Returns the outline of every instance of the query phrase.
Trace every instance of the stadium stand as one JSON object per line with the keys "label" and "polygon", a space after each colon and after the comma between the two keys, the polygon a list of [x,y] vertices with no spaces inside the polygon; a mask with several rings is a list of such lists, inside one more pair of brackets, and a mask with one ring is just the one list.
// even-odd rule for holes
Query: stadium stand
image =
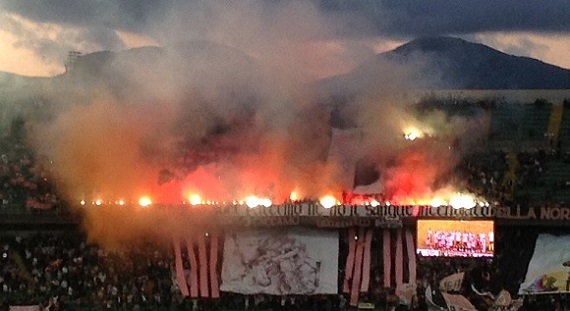
{"label": "stadium stand", "polygon": [[[53,227],[48,227],[17,233],[0,228],[1,263],[0,288],[0,310],[7,310],[10,305],[38,304],[45,310],[194,310],[193,300],[181,296],[173,279],[174,259],[171,251],[142,241],[129,249],[117,252],[105,251],[95,244],[89,243],[86,237],[71,226],[62,231],[53,232]],[[515,202],[521,205],[569,202],[570,196],[570,112],[562,105],[545,102],[492,105],[487,110],[490,115],[489,143],[503,143],[509,148],[491,148],[468,155],[457,170],[467,181],[470,190],[487,198],[501,202]],[[362,300],[375,302],[376,306],[390,306],[394,310],[426,310],[425,289],[450,274],[471,271],[475,267],[484,266],[492,271],[492,276],[498,280],[494,286],[505,288],[515,296],[526,271],[522,263],[528,263],[537,234],[545,228],[508,227],[497,227],[497,249],[494,260],[434,258],[420,258],[418,266],[418,288],[415,302],[405,308],[392,301],[394,289],[380,286],[382,275],[382,253],[377,251],[372,259],[372,282],[374,290],[369,294],[362,294]],[[66,214],[66,206],[58,197],[56,187],[50,181],[49,172],[27,147],[20,135],[8,135],[0,139],[0,215],[8,223],[11,216]],[[223,292],[220,300],[202,300],[199,307],[205,310],[244,310],[246,305],[251,310],[343,310],[347,308],[346,296],[286,297],[263,295],[248,297]],[[525,305],[519,310],[562,310],[570,306],[570,299],[565,295],[545,295],[525,296]],[[480,112],[481,103],[461,103],[473,108],[464,109],[459,105],[449,106],[451,114],[474,114]],[[343,259],[348,247],[341,239],[339,267],[344,267]],[[380,243],[375,236],[372,247],[378,249]],[[557,234],[563,233],[567,228],[559,228]],[[520,262],[513,262],[513,258],[521,258]],[[343,284],[339,276],[339,288]]]}

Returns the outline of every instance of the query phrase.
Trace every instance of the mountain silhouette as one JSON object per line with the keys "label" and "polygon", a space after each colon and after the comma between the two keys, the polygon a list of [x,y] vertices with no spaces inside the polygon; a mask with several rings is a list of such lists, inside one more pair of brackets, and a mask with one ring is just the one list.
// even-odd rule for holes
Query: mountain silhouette
{"label": "mountain silhouette", "polygon": [[390,51],[378,54],[372,59],[362,64],[349,73],[344,75],[324,79],[318,83],[328,91],[339,94],[348,93],[357,93],[377,86],[386,80],[392,79],[394,66],[399,66],[407,71],[407,87],[427,89],[570,89],[570,70],[549,64],[533,58],[510,55],[481,44],[469,42],[462,39],[451,37],[426,37],[411,41]]}

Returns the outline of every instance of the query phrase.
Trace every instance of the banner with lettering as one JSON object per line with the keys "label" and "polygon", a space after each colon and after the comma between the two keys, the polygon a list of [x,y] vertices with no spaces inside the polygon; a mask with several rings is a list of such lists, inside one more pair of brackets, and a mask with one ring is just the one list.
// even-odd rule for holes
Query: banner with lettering
{"label": "banner with lettering", "polygon": [[232,233],[227,233],[225,237],[220,291],[247,294],[294,295],[329,294],[338,294],[338,271],[339,241],[338,231],[332,230],[312,229],[295,227],[265,230],[254,230]]}
{"label": "banner with lettering", "polygon": [[540,234],[537,239],[535,246],[534,252],[529,264],[525,280],[520,286],[519,293],[524,294],[534,294],[556,292],[570,292],[570,235],[555,236],[548,234]]}

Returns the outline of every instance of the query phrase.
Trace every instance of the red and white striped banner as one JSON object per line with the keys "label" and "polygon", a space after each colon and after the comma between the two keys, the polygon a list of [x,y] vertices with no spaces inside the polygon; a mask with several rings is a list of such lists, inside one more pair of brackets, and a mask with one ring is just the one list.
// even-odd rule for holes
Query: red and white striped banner
{"label": "red and white striped banner", "polygon": [[358,228],[358,234],[356,229],[350,227],[348,237],[349,249],[345,269],[345,275],[343,285],[343,292],[350,295],[350,305],[357,306],[360,292],[366,292],[369,290],[371,261],[371,246],[373,234],[373,229]]}
{"label": "red and white striped banner", "polygon": [[414,241],[414,237],[412,232],[406,229],[405,236],[406,245],[408,260],[408,269],[409,273],[408,282],[410,284],[416,284],[417,276],[417,272],[416,249],[416,245]]}
{"label": "red and white striped banner", "polygon": [[416,281],[416,270],[417,266],[416,257],[416,247],[413,234],[410,230],[400,229],[393,230],[387,229],[383,229],[383,246],[382,250],[384,255],[384,287],[395,287],[397,291],[405,284],[410,284],[415,285]]}
{"label": "red and white striped banner", "polygon": [[373,229],[368,229],[365,236],[364,243],[364,255],[362,267],[362,280],[360,290],[360,292],[368,292],[369,290],[370,279],[371,267],[371,250],[373,234]]}
{"label": "red and white striped banner", "polygon": [[359,228],[359,237],[356,244],[356,249],[355,262],[353,276],[352,281],[352,285],[350,299],[350,305],[354,306],[358,304],[362,274],[362,264],[364,248],[364,236],[365,228]]}
{"label": "red and white striped banner", "polygon": [[198,287],[198,261],[194,249],[192,241],[190,238],[187,238],[186,241],[188,256],[190,264],[190,296],[193,298],[198,298],[199,294]]}
{"label": "red and white striped banner", "polygon": [[[415,284],[416,280],[416,269],[417,265],[414,239],[412,231],[400,229],[384,229],[382,232],[382,246],[378,245],[378,251],[382,253],[382,264],[384,271],[383,285],[387,288],[392,287],[399,289],[405,284]],[[343,285],[343,293],[351,295],[349,301],[351,306],[357,306],[360,293],[368,292],[370,288],[371,270],[371,257],[372,249],[373,229],[361,229],[350,228],[348,235],[348,252],[345,269],[345,273]]]}
{"label": "red and white striped banner", "polygon": [[181,294],[185,297],[189,296],[189,292],[188,287],[186,280],[183,263],[181,252],[180,239],[174,236],[173,241],[175,257],[175,263],[176,279],[178,287],[181,292]]}
{"label": "red and white striped banner", "polygon": [[199,285],[200,297],[205,298],[209,298],[208,281],[209,275],[208,268],[207,251],[206,247],[205,238],[203,235],[199,235],[198,242],[199,274]]}
{"label": "red and white striped banner", "polygon": [[396,233],[396,241],[395,264],[395,279],[396,287],[397,289],[401,287],[403,283],[404,273],[403,260],[403,249],[402,230],[397,228]]}
{"label": "red and white striped banner", "polygon": [[391,286],[391,272],[392,262],[391,257],[392,259],[391,250],[391,236],[389,230],[383,230],[383,246],[382,250],[383,256],[383,263],[384,287],[387,288]]}
{"label": "red and white striped banner", "polygon": [[219,284],[218,271],[218,236],[214,234],[210,240],[210,261],[209,268],[210,276],[211,298],[219,298],[220,296]]}
{"label": "red and white striped banner", "polygon": [[[186,237],[186,248],[190,270],[190,276],[188,282],[184,272],[181,246],[178,238],[173,238],[175,256],[176,280],[178,285],[183,296],[189,296],[192,298],[220,298],[219,277],[218,261],[219,251],[218,252],[219,243],[218,236],[214,234],[208,241],[204,235],[200,235],[193,239],[190,237]],[[195,247],[194,239],[197,243],[197,252]]]}
{"label": "red and white striped banner", "polygon": [[352,278],[352,274],[354,266],[355,255],[356,245],[356,232],[355,228],[350,228],[348,235],[348,241],[349,245],[348,256],[346,262],[345,271],[345,275],[343,285],[343,293],[350,294],[350,287],[349,282]]}

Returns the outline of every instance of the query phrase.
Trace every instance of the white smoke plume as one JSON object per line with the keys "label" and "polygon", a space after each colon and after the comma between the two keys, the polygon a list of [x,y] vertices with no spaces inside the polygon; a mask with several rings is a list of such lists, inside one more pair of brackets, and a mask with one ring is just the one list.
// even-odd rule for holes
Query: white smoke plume
{"label": "white smoke plume", "polygon": [[[35,117],[30,123],[30,140],[39,154],[51,160],[60,189],[71,204],[86,201],[85,225],[92,238],[106,242],[136,238],[142,232],[156,231],[159,235],[183,229],[187,224],[174,213],[149,209],[134,212],[130,209],[99,208],[91,202],[136,204],[140,197],[147,196],[154,202],[177,203],[188,200],[190,195],[198,195],[205,200],[220,201],[243,200],[248,194],[271,198],[276,203],[286,200],[293,191],[299,196],[314,199],[330,194],[339,195],[344,190],[337,179],[339,167],[326,161],[331,132],[331,106],[323,105],[322,90],[316,90],[314,82],[335,72],[345,72],[370,58],[372,51],[356,41],[347,43],[337,36],[337,30],[354,21],[353,17],[330,16],[321,12],[309,2],[268,3],[257,1],[234,2],[224,5],[210,2],[184,5],[171,13],[169,19],[150,26],[149,32],[162,39],[163,47],[149,47],[116,53],[100,52],[81,57],[68,74],[51,79],[43,89],[47,103],[44,117]],[[411,105],[415,98],[403,96],[418,80],[415,69],[382,62],[374,71],[362,71],[353,82],[368,86],[354,89],[360,92],[341,109],[343,116],[358,126],[364,135],[353,154],[373,161],[389,194],[395,196],[427,195],[438,180],[451,172],[460,155],[448,148],[448,141],[458,137],[464,123],[449,119],[441,112],[418,118]],[[431,143],[426,140],[407,142],[402,137],[409,126],[445,139]]]}

